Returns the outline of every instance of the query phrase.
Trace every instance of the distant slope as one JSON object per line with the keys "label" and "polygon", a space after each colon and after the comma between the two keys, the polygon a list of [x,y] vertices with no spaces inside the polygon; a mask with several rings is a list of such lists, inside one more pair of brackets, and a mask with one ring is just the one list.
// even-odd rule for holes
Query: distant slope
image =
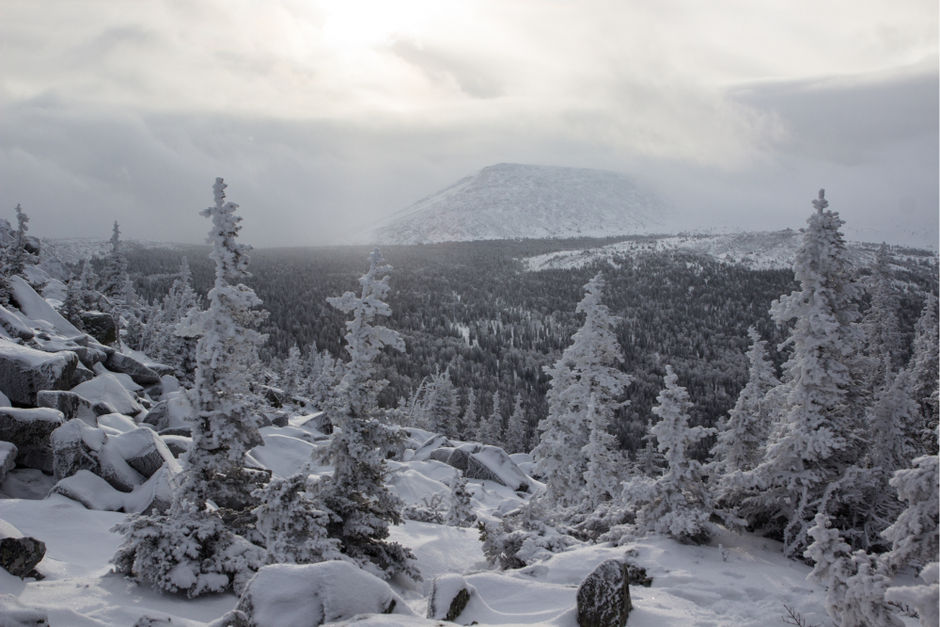
{"label": "distant slope", "polygon": [[451,241],[585,237],[602,237],[652,232],[658,225],[664,206],[656,196],[640,188],[627,176],[613,172],[589,169],[512,164],[497,164],[481,170],[391,216],[374,231],[373,241],[387,244],[412,244]]}
{"label": "distant slope", "polygon": [[[748,232],[725,234],[697,234],[660,237],[641,237],[594,248],[553,252],[523,259],[526,268],[531,271],[577,268],[601,261],[615,263],[618,258],[628,257],[639,253],[672,250],[684,251],[708,256],[725,263],[740,265],[756,270],[788,268],[792,266],[796,252],[802,241],[802,232],[789,229],[775,232]],[[891,246],[891,262],[899,268],[927,268],[935,271],[937,264],[937,256],[930,251]],[[849,259],[858,267],[871,265],[874,261],[879,244],[858,242],[847,242]]]}

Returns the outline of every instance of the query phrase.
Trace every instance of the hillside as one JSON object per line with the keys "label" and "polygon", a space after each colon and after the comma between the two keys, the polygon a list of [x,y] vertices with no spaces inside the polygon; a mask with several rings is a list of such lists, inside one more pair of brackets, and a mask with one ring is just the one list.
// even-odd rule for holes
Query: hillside
{"label": "hillside", "polygon": [[373,240],[383,244],[410,244],[455,241],[536,238],[601,237],[653,232],[660,224],[658,217],[662,215],[663,204],[656,196],[638,186],[629,178],[621,174],[601,170],[503,163],[490,166],[394,214],[376,228]]}

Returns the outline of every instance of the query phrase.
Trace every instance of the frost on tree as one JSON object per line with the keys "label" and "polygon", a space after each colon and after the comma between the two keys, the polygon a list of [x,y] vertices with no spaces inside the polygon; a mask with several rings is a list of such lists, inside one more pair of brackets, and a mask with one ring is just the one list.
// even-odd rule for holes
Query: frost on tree
{"label": "frost on tree", "polygon": [[584,286],[585,296],[577,305],[576,312],[584,316],[584,323],[574,335],[571,344],[551,368],[545,369],[551,380],[547,396],[548,414],[538,425],[540,439],[532,454],[536,462],[536,471],[547,484],[547,498],[562,506],[576,505],[581,501],[587,462],[582,453],[590,434],[588,407],[593,396],[595,419],[600,424],[609,425],[617,408],[624,404],[619,400],[631,378],[617,368],[623,361],[622,350],[617,341],[615,331],[616,319],[601,301],[605,282],[599,273]]}
{"label": "frost on tree", "polygon": [[581,450],[582,457],[586,460],[586,469],[584,473],[584,504],[592,510],[602,503],[609,501],[619,492],[619,477],[625,461],[619,451],[616,438],[608,432],[607,420],[597,411],[593,396],[589,402],[587,410],[587,422],[589,430],[588,441]]}
{"label": "frost on tree", "polygon": [[885,595],[890,579],[879,561],[861,550],[852,552],[850,546],[843,541],[837,529],[832,528],[827,514],[817,513],[807,534],[812,541],[804,552],[804,556],[814,563],[813,569],[808,578],[817,582],[826,589],[826,611],[839,627],[901,627],[902,624],[885,603]]}
{"label": "frost on tree", "polygon": [[467,488],[467,480],[459,470],[454,476],[450,485],[450,503],[445,520],[446,524],[459,527],[470,527],[477,518],[472,509],[471,495]]}
{"label": "frost on tree", "polygon": [[183,257],[178,276],[173,282],[167,293],[146,326],[143,340],[144,350],[158,361],[174,367],[176,374],[181,381],[192,382],[196,364],[196,347],[200,331],[198,327],[192,328],[183,322],[198,320],[199,298],[192,286],[192,277],[187,258]]}
{"label": "frost on tree", "polygon": [[497,388],[492,395],[491,406],[491,412],[487,415],[481,414],[478,438],[482,443],[498,446],[502,444],[503,419],[500,394]]}
{"label": "frost on tree", "polygon": [[380,418],[382,414],[378,407],[377,395],[388,382],[377,375],[375,360],[384,348],[404,351],[404,343],[398,333],[377,323],[377,318],[387,318],[392,312],[385,299],[389,290],[388,275],[390,269],[377,248],[370,255],[370,269],[359,281],[361,293],[346,292],[342,296],[327,299],[332,306],[352,316],[346,323],[345,342],[349,360],[329,408],[329,415],[336,429],[329,449],[335,471],[330,479],[319,482],[316,488],[318,503],[335,516],[327,526],[330,537],[339,540],[342,552],[368,571],[387,579],[399,573],[418,579],[411,551],[397,543],[388,541],[388,525],[401,523],[401,502],[385,485],[385,452],[395,434]]}
{"label": "frost on tree", "polygon": [[783,539],[785,553],[791,554],[804,548],[808,541],[807,532],[817,511],[836,511],[842,495],[828,490],[861,455],[860,417],[852,407],[852,392],[856,389],[848,365],[858,347],[856,303],[858,292],[853,280],[840,227],[843,223],[836,212],[827,210],[828,204],[821,189],[792,267],[800,289],[775,301],[770,314],[779,325],[793,324],[785,344],[792,352],[785,365],[780,390],[779,422],[775,425],[763,459],[750,478],[752,485],[759,486],[746,500],[743,510],[749,520]]}
{"label": "frost on tree", "polygon": [[127,260],[121,248],[120,229],[116,220],[113,226],[109,252],[105,260],[102,272],[100,290],[110,299],[119,300],[123,294],[125,281],[127,276]]}
{"label": "frost on tree", "polygon": [[770,432],[774,411],[777,407],[770,392],[780,384],[772,363],[768,358],[766,345],[755,328],[751,327],[747,331],[752,344],[747,354],[749,362],[749,374],[747,383],[740,393],[735,405],[728,413],[728,418],[721,422],[716,442],[711,451],[714,460],[712,470],[717,477],[716,500],[732,506],[741,490],[741,473],[752,470],[761,462],[765,444]]}
{"label": "frost on tree", "polygon": [[[667,366],[663,389],[657,397],[657,404],[652,411],[660,418],[649,430],[656,439],[658,449],[667,464],[663,474],[651,482],[643,477],[636,482],[638,494],[631,495],[629,499],[641,505],[636,515],[637,526],[644,531],[664,534],[683,542],[701,543],[708,539],[708,520],[712,510],[710,498],[703,480],[703,469],[701,463],[691,457],[691,449],[712,433],[712,429],[689,425],[689,411],[691,407],[687,391],[677,383],[677,376],[671,366]],[[628,493],[631,489],[629,483],[625,489]]]}
{"label": "frost on tree", "polygon": [[318,508],[313,484],[307,474],[299,473],[287,478],[275,478],[254,494],[261,504],[254,511],[259,532],[264,536],[268,563],[315,563],[327,560],[343,558],[338,540],[328,537],[327,528],[336,515]]}
{"label": "frost on tree", "polygon": [[919,442],[921,454],[937,454],[937,429],[940,422],[940,400],[938,400],[938,362],[940,362],[940,343],[938,343],[938,318],[937,313],[938,301],[935,295],[927,294],[921,315],[916,322],[911,358],[909,363],[911,392],[913,398],[918,407],[921,422]]}
{"label": "frost on tree", "polygon": [[891,544],[891,549],[884,557],[885,562],[896,571],[906,567],[920,567],[937,560],[940,544],[937,533],[940,528],[940,473],[938,469],[940,461],[936,455],[926,455],[913,460],[912,467],[896,471],[889,484],[894,488],[905,507],[893,524],[883,531],[882,535]]}
{"label": "frost on tree", "polygon": [[505,443],[508,452],[528,452],[529,448],[529,441],[526,417],[521,395],[517,394],[514,401],[513,410],[508,420],[507,425]]}
{"label": "frost on tree", "polygon": [[257,348],[265,337],[251,329],[262,317],[255,309],[261,302],[241,281],[247,278],[247,247],[236,243],[240,219],[235,213],[237,204],[225,201],[225,183],[218,177],[214,186],[215,204],[201,213],[213,220],[209,238],[216,267],[215,284],[208,294],[209,308],[193,323],[201,329],[194,389],[197,413],[192,428],[192,441],[179,488],[174,493],[169,513],[135,516],[114,528],[126,537],[112,561],[116,571],[169,592],[181,592],[191,596],[240,588],[264,562],[264,550],[232,531],[231,525],[238,529],[252,527],[245,517],[252,502],[250,492],[258,480],[244,468],[246,451],[261,443],[249,390],[249,369],[257,365]]}

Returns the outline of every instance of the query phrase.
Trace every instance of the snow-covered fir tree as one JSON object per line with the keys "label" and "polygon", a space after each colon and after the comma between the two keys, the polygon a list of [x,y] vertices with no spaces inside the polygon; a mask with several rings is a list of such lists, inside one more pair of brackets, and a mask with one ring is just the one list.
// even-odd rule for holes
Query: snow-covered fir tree
{"label": "snow-covered fir tree", "polygon": [[15,238],[9,251],[8,272],[12,275],[19,275],[24,272],[28,257],[26,235],[28,228],[29,217],[22,209],[21,205],[17,204],[15,211],[17,222],[17,228],[15,234]]}
{"label": "snow-covered fir tree", "polygon": [[209,238],[212,248],[210,256],[216,263],[215,284],[208,294],[209,308],[191,323],[200,329],[194,392],[197,413],[192,425],[192,443],[186,456],[182,481],[176,490],[168,513],[136,516],[114,528],[126,537],[112,561],[116,571],[170,592],[182,592],[190,596],[233,589],[237,591],[264,562],[264,551],[232,531],[230,524],[239,530],[253,526],[243,518],[252,503],[251,490],[258,485],[257,476],[244,469],[246,451],[262,442],[249,392],[249,368],[257,365],[257,349],[264,337],[253,328],[263,317],[255,308],[262,304],[253,291],[241,282],[247,278],[247,246],[236,243],[240,220],[235,203],[225,201],[225,183],[218,177],[213,188],[215,203],[201,213],[213,220]]}
{"label": "snow-covered fir tree", "polygon": [[602,503],[610,500],[617,494],[624,465],[624,460],[618,449],[616,437],[608,432],[608,424],[606,418],[597,411],[593,396],[589,402],[587,410],[587,424],[589,431],[588,441],[581,450],[581,455],[586,461],[586,468],[584,474],[584,504],[592,510]]}
{"label": "snow-covered fir tree", "polygon": [[571,344],[551,368],[545,370],[551,378],[550,389],[547,395],[548,415],[537,425],[540,435],[539,442],[532,452],[536,465],[536,471],[548,485],[547,498],[562,506],[575,505],[580,501],[587,461],[581,454],[590,434],[587,411],[590,399],[594,397],[596,418],[608,425],[616,409],[622,405],[620,398],[631,379],[616,367],[623,362],[623,355],[615,334],[616,319],[601,301],[605,284],[601,274],[597,274],[584,286],[585,294],[575,311],[584,316],[584,323],[574,335]]}
{"label": "snow-covered fir tree", "polygon": [[468,527],[472,525],[477,518],[472,509],[471,495],[467,488],[467,482],[462,472],[458,471],[454,476],[450,484],[450,504],[445,519],[446,524],[459,527]]}
{"label": "snow-covered fir tree", "polygon": [[860,408],[854,407],[852,393],[858,390],[848,364],[858,349],[857,318],[857,287],[854,283],[840,228],[843,222],[835,211],[827,210],[828,204],[821,189],[794,261],[793,271],[800,288],[776,301],[771,308],[772,317],[780,325],[793,324],[786,344],[791,350],[779,391],[782,404],[762,461],[747,477],[754,489],[743,504],[742,512],[747,519],[783,539],[785,554],[800,553],[809,541],[807,533],[817,511],[837,511],[843,494],[829,489],[864,452]]}
{"label": "snow-covered fir tree", "polygon": [[400,572],[417,579],[417,572],[411,563],[413,556],[408,549],[388,540],[388,525],[401,523],[402,503],[385,485],[385,450],[395,433],[380,419],[383,413],[378,407],[377,395],[388,382],[377,375],[375,361],[382,349],[404,350],[404,343],[397,332],[377,323],[379,318],[387,318],[392,310],[384,300],[389,290],[388,275],[390,268],[377,248],[369,255],[370,265],[368,272],[359,279],[360,293],[349,292],[327,299],[332,306],[352,316],[346,323],[345,343],[349,359],[328,411],[335,428],[329,451],[335,469],[330,479],[320,481],[316,486],[318,505],[335,515],[328,527],[329,536],[338,539],[343,553],[374,574],[388,579]]}
{"label": "snow-covered fir tree", "polygon": [[125,282],[127,277],[127,260],[122,250],[119,225],[116,220],[113,225],[109,252],[105,259],[100,279],[100,289],[105,296],[115,301],[120,299],[124,291]]}
{"label": "snow-covered fir tree", "polygon": [[491,400],[491,409],[489,413],[485,415],[481,414],[479,430],[477,436],[480,441],[487,444],[500,446],[502,443],[503,423],[504,419],[502,411],[500,394],[498,389],[494,391]]}
{"label": "snow-covered fir tree", "polygon": [[101,307],[100,302],[100,295],[97,290],[98,284],[98,280],[95,272],[90,260],[86,259],[83,263],[78,285],[80,299],[82,304],[82,308],[86,310],[97,310]]}
{"label": "snow-covered fir tree", "polygon": [[760,463],[773,420],[772,412],[778,407],[769,393],[780,384],[773,365],[768,357],[766,344],[753,326],[747,331],[751,342],[747,355],[749,362],[748,381],[740,393],[735,405],[728,413],[728,417],[719,424],[717,439],[711,451],[713,457],[712,472],[716,477],[715,495],[718,502],[726,501],[729,505],[734,502],[739,491],[740,473],[752,470]]}
{"label": "snow-covered fir tree", "polygon": [[893,524],[881,533],[890,544],[890,549],[884,556],[885,563],[895,571],[910,567],[920,568],[937,560],[940,549],[940,512],[940,458],[936,455],[926,455],[914,459],[910,467],[896,471],[890,481],[904,507]]}
{"label": "snow-covered fir tree", "polygon": [[287,357],[284,362],[282,370],[281,382],[285,393],[289,396],[297,395],[300,392],[303,385],[305,376],[304,371],[304,361],[299,347],[295,344],[289,348]]}
{"label": "snow-covered fir tree", "polygon": [[916,322],[911,357],[908,365],[912,397],[918,406],[921,423],[920,432],[920,454],[938,454],[937,428],[940,423],[940,401],[938,401],[938,363],[940,363],[940,341],[938,341],[938,298],[931,294],[927,294],[921,314]]}
{"label": "snow-covered fir tree", "polygon": [[414,412],[421,417],[415,424],[424,428],[453,437],[457,437],[458,425],[458,408],[457,391],[451,380],[449,371],[445,370],[432,375],[421,388],[423,393],[421,394]]}
{"label": "snow-covered fir tree", "polygon": [[902,341],[897,314],[898,300],[890,269],[890,258],[888,246],[883,243],[878,250],[870,282],[871,303],[860,323],[865,335],[865,352],[867,356],[866,370],[869,374],[866,389],[873,391],[879,386],[884,386],[884,376],[892,374],[901,364],[902,352]]}
{"label": "snow-covered fir tree", "polygon": [[529,452],[529,445],[528,428],[525,411],[523,404],[521,395],[517,394],[514,402],[513,409],[507,423],[505,442],[506,447],[509,452]]}
{"label": "snow-covered fir tree", "polygon": [[476,434],[476,428],[478,421],[478,409],[476,392],[471,388],[466,391],[464,409],[460,422],[458,436],[467,439],[473,438]]}
{"label": "snow-covered fir tree", "polygon": [[329,406],[333,391],[337,386],[343,375],[342,363],[327,352],[318,350],[316,343],[312,343],[308,356],[307,373],[308,371],[306,392],[315,407],[323,408]]}
{"label": "snow-covered fir tree", "polygon": [[264,537],[268,563],[314,563],[332,559],[343,559],[338,539],[328,537],[328,525],[336,522],[334,513],[319,509],[311,478],[305,473],[299,473],[287,478],[274,478],[264,487],[256,491],[254,495],[257,501],[261,503],[254,511],[257,521],[257,528]]}
{"label": "snow-covered fir tree", "polygon": [[651,483],[643,478],[638,478],[635,494],[629,494],[633,488],[629,481],[625,487],[629,500],[641,506],[636,515],[637,526],[644,531],[665,534],[680,541],[697,543],[707,540],[709,533],[707,524],[712,511],[711,499],[704,482],[702,464],[691,456],[692,449],[712,433],[713,429],[689,425],[689,411],[692,405],[686,389],[678,384],[678,378],[672,367],[667,365],[663,389],[657,397],[657,404],[652,411],[660,418],[649,430],[656,439],[658,450],[663,455],[666,465],[664,472]]}
{"label": "snow-covered fir tree", "polygon": [[814,566],[808,578],[823,586],[826,590],[826,611],[839,627],[901,627],[902,623],[889,608],[885,600],[889,579],[878,560],[861,550],[852,553],[851,548],[841,537],[837,529],[832,528],[828,516],[820,512],[815,516],[813,526],[807,531],[812,543],[804,550],[804,556],[812,561]]}
{"label": "snow-covered fir tree", "polygon": [[885,594],[885,598],[888,602],[900,604],[913,610],[917,613],[921,627],[933,627],[940,624],[940,563],[934,561],[923,568],[920,573],[921,583],[909,586],[899,586],[888,588]]}

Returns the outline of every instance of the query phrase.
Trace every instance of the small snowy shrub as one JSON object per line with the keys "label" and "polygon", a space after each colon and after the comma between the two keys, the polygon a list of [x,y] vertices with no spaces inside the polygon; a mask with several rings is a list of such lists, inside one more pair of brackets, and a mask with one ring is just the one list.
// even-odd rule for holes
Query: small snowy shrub
{"label": "small snowy shrub", "polygon": [[239,593],[247,582],[264,563],[264,550],[227,530],[220,518],[208,512],[190,513],[182,515],[134,516],[115,526],[112,531],[123,534],[125,538],[112,560],[116,572],[165,592],[180,593],[192,598],[207,593],[214,593],[232,590]]}
{"label": "small snowy shrub", "polygon": [[446,517],[446,521],[448,525],[463,527],[470,527],[476,519],[476,516],[472,510],[471,501],[471,496],[467,489],[467,482],[462,473],[458,473],[454,477],[451,483],[450,504]]}
{"label": "small snowy shrub", "polygon": [[523,567],[562,551],[578,542],[574,537],[561,532],[548,522],[541,503],[536,500],[509,514],[498,523],[488,523],[480,522],[478,526],[483,552],[490,563],[504,569]]}

